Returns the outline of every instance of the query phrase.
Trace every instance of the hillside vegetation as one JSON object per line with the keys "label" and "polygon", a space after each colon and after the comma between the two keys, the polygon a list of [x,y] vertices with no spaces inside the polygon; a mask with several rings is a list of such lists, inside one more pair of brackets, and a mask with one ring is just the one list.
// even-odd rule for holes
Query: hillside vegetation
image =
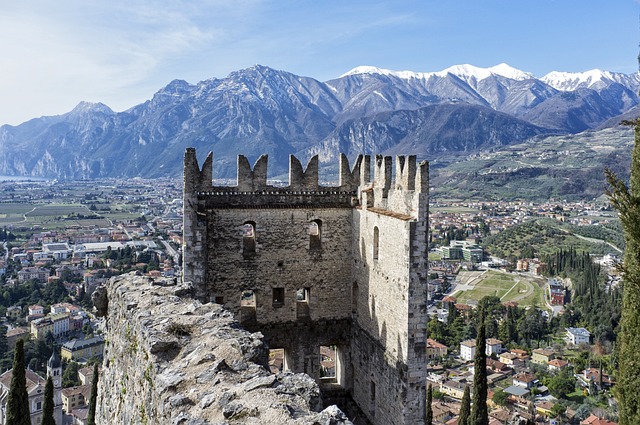
{"label": "hillside vegetation", "polygon": [[486,151],[463,159],[451,157],[447,160],[439,159],[431,163],[431,184],[433,188],[432,197],[489,200],[520,200],[543,201],[551,199],[564,200],[587,200],[600,197],[605,193],[606,185],[604,170],[609,168],[626,181],[628,173],[633,135],[629,128],[615,127],[597,132],[585,132],[573,135],[538,137],[523,143]]}
{"label": "hillside vegetation", "polygon": [[588,241],[572,234],[551,220],[538,219],[526,222],[512,227],[492,236],[483,239],[483,245],[488,252],[501,258],[519,258],[539,256],[545,254],[550,254],[560,249],[566,249],[573,248],[580,251],[584,251],[594,254],[620,253],[607,244]]}

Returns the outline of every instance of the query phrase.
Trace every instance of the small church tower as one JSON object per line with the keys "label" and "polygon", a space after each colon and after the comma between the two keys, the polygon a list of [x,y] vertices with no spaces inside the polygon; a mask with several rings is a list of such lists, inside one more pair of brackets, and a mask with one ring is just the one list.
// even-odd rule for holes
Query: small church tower
{"label": "small church tower", "polygon": [[62,424],[62,402],[61,398],[62,380],[62,362],[56,350],[54,349],[52,354],[47,363],[47,376],[52,378],[54,389],[54,418],[57,424]]}

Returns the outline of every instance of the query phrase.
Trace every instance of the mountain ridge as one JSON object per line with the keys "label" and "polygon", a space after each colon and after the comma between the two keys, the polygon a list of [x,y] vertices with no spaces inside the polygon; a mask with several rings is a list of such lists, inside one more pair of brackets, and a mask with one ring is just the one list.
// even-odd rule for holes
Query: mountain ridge
{"label": "mountain ridge", "polygon": [[236,155],[240,153],[253,158],[265,153],[270,155],[270,174],[286,174],[289,154],[296,153],[303,161],[316,152],[325,160],[334,159],[338,148],[354,157],[359,153],[406,153],[429,159],[452,154],[463,155],[482,149],[498,148],[546,134],[569,134],[615,124],[616,117],[623,116],[639,104],[640,74],[621,74],[602,71],[581,73],[556,73],[545,80],[503,64],[488,68],[460,64],[435,73],[415,73],[360,66],[338,78],[324,82],[259,65],[231,72],[226,78],[211,78],[192,84],[182,80],[173,80],[156,92],[151,99],[121,112],[114,112],[105,104],[82,102],[69,112],[57,116],[36,118],[16,126],[0,125],[0,174],[72,179],[83,178],[179,175],[182,170],[182,155],[185,147],[192,146],[203,152],[212,150],[216,156],[216,177],[235,176]]}

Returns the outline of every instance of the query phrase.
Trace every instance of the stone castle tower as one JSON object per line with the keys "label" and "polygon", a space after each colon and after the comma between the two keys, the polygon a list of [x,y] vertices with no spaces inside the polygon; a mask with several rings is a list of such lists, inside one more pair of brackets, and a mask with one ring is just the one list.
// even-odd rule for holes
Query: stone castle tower
{"label": "stone castle tower", "polygon": [[281,353],[281,369],[307,373],[319,382],[324,400],[351,398],[373,424],[422,424],[427,363],[426,351],[427,296],[428,167],[426,161],[417,165],[415,156],[397,156],[394,165],[391,157],[360,156],[352,169],[345,155],[340,157],[340,181],[337,187],[320,186],[318,182],[318,158],[313,156],[305,170],[294,156],[290,157],[289,186],[276,188],[267,183],[267,156],[261,156],[252,169],[246,157],[238,156],[237,186],[212,186],[213,155],[209,154],[200,169],[193,147],[185,152],[184,177],[184,280],[192,282],[200,299],[223,304],[249,330],[262,332],[272,353]]}

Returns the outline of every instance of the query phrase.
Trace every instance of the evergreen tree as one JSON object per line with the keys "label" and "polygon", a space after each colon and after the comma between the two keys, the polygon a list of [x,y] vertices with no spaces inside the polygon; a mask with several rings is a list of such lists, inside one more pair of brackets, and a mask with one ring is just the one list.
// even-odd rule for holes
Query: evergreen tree
{"label": "evergreen tree", "polygon": [[62,376],[62,387],[65,388],[80,385],[80,381],[78,373],[79,368],[80,368],[78,363],[72,360],[65,368],[64,372]]}
{"label": "evergreen tree", "polygon": [[473,398],[473,406],[470,418],[470,423],[474,425],[488,425],[487,394],[488,389],[487,384],[486,359],[485,316],[484,309],[480,309],[480,318],[476,340],[476,350],[474,363]]}
{"label": "evergreen tree", "polygon": [[95,418],[97,398],[97,393],[98,389],[97,388],[99,376],[98,371],[98,365],[97,362],[94,366],[92,382],[89,405],[88,415],[86,425],[95,425]]}
{"label": "evergreen tree", "polygon": [[28,395],[26,387],[24,348],[24,340],[20,339],[16,342],[15,348],[12,377],[11,381],[6,410],[6,423],[14,425],[31,425]]}
{"label": "evergreen tree", "polygon": [[465,388],[461,404],[461,407],[458,419],[458,425],[469,425],[470,415],[470,390],[469,386],[465,386]]}
{"label": "evergreen tree", "polygon": [[640,381],[638,377],[640,373],[640,118],[626,124],[634,125],[635,132],[635,141],[632,156],[629,188],[609,170],[605,171],[611,188],[608,193],[612,205],[618,210],[620,220],[624,230],[626,246],[624,258],[623,290],[623,304],[618,341],[619,349],[619,368],[617,376],[618,380],[614,389],[619,402],[619,425],[634,425],[640,423]]}
{"label": "evergreen tree", "polygon": [[54,417],[54,390],[52,378],[49,376],[46,383],[44,397],[43,410],[43,414],[42,418],[41,425],[56,425]]}
{"label": "evergreen tree", "polygon": [[425,405],[425,418],[424,425],[432,425],[433,423],[432,399],[432,388],[431,384],[429,384],[426,390]]}

